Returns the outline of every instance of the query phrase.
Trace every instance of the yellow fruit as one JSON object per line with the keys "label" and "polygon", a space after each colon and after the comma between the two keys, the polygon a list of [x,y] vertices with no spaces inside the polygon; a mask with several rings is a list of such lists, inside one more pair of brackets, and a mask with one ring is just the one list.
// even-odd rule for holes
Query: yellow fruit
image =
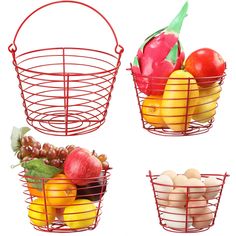
{"label": "yellow fruit", "polygon": [[177,70],[172,73],[169,78],[165,87],[165,90],[163,95],[163,99],[161,105],[161,111],[162,117],[164,121],[168,127],[175,131],[185,131],[189,125],[196,106],[198,104],[199,96],[199,90],[196,81],[190,73],[182,70]]}
{"label": "yellow fruit", "polygon": [[44,226],[51,224],[54,220],[56,215],[56,210],[53,208],[49,206],[46,206],[45,208],[45,202],[43,198],[38,198],[31,202],[31,203],[29,207],[28,214],[29,217],[31,222],[33,225],[41,227]]}
{"label": "yellow fruit", "polygon": [[145,98],[142,105],[142,113],[143,119],[149,123],[150,124],[157,128],[166,127],[166,126],[162,118],[161,111],[160,106],[161,108],[162,97],[160,96],[154,96],[152,95]]}
{"label": "yellow fruit", "polygon": [[217,83],[215,83],[209,87],[204,88],[200,88],[199,93],[199,103],[195,110],[193,117],[194,120],[199,122],[200,123],[204,123],[210,121],[214,116],[216,112],[217,102],[218,98],[219,100],[221,90],[221,86]]}
{"label": "yellow fruit", "polygon": [[215,83],[208,87],[202,88],[200,86],[199,91],[199,96],[200,98],[204,98],[212,101],[217,101],[219,99],[221,90],[221,86],[216,82]]}
{"label": "yellow fruit", "polygon": [[97,209],[93,202],[89,200],[85,199],[76,199],[71,206],[67,206],[65,209],[63,214],[64,222],[66,225],[73,229],[77,229],[86,228],[92,225],[93,225],[97,215]]}

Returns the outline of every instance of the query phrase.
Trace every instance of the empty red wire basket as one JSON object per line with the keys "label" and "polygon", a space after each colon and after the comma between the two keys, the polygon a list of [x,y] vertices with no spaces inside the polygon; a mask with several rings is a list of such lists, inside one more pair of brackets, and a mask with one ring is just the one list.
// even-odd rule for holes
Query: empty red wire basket
{"label": "empty red wire basket", "polygon": [[[42,133],[61,136],[79,135],[88,133],[97,130],[105,121],[112,91],[120,63],[123,47],[119,45],[115,32],[107,19],[99,12],[87,4],[75,1],[58,1],[41,6],[26,17],[19,27],[15,35],[13,42],[8,48],[11,53],[13,58],[13,63],[16,71],[26,116],[27,123]],[[71,7],[79,6],[84,9],[96,14],[106,23],[113,36],[115,43],[113,52],[104,51],[98,48],[68,47],[56,47],[42,48],[18,53],[18,47],[16,41],[23,26],[36,13],[45,9],[59,4],[72,5]],[[76,21],[75,24],[69,27],[76,28]],[[42,37],[48,37],[48,35]],[[74,35],[68,36],[68,38]]]}

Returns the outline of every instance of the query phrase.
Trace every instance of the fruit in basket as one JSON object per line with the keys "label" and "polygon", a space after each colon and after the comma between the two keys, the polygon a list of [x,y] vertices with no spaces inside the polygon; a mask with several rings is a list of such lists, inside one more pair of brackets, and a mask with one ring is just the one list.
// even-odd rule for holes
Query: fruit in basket
{"label": "fruit in basket", "polygon": [[204,123],[210,121],[214,116],[216,112],[217,102],[218,99],[220,95],[221,89],[221,87],[217,82],[215,83],[209,87],[204,88],[200,88],[199,93],[199,103],[196,107],[193,117],[194,120],[200,122],[200,123]]}
{"label": "fruit in basket", "polygon": [[78,147],[72,151],[67,157],[64,163],[64,172],[67,177],[71,179],[72,179],[73,183],[83,186],[94,180],[94,178],[98,178],[102,170],[102,165],[99,159],[95,157],[92,153],[85,149]]}
{"label": "fruit in basket", "polygon": [[204,197],[208,200],[214,199],[219,193],[221,189],[222,184],[221,181],[214,177],[210,177],[206,178],[204,182],[206,187],[206,194],[205,192]]}
{"label": "fruit in basket", "polygon": [[92,201],[99,201],[102,197],[106,191],[107,184],[107,180],[104,172],[101,172],[100,177],[95,180],[87,185],[83,186],[77,186],[77,199],[83,199],[85,198]]}
{"label": "fruit in basket", "polygon": [[91,201],[87,199],[77,199],[71,204],[73,205],[67,206],[64,210],[63,216],[64,220],[64,223],[72,229],[81,229],[86,228],[93,225],[95,221],[97,215],[97,211],[98,211],[94,203]]}
{"label": "fruit in basket", "polygon": [[185,71],[181,70],[177,70],[172,73],[169,78],[166,85],[161,105],[161,111],[162,117],[167,126],[171,129],[179,132],[186,131],[188,128],[191,120],[194,113],[195,108],[198,103],[199,97],[199,90],[196,81],[191,74]]}
{"label": "fruit in basket", "polygon": [[71,180],[67,178],[64,174],[58,174],[53,178],[47,181],[45,185],[45,190],[47,202],[47,204],[56,208],[64,208],[64,207],[72,204],[76,198],[77,192],[77,188],[75,184],[73,184]]}
{"label": "fruit in basket", "polygon": [[28,217],[29,217],[31,222],[33,225],[41,227],[46,226],[50,224],[54,221],[56,213],[56,211],[53,207],[49,206],[45,206],[45,202],[43,198],[37,198],[31,202],[29,208],[28,213]]}
{"label": "fruit in basket", "polygon": [[164,209],[164,213],[162,215],[163,221],[168,227],[179,230],[185,230],[186,225],[188,229],[190,226],[191,228],[193,220],[192,217],[188,216],[186,216],[186,210],[184,209],[171,207],[167,207]]}
{"label": "fruit in basket", "polygon": [[167,77],[175,70],[181,68],[182,63],[184,60],[184,54],[180,45],[178,38],[182,25],[184,19],[187,13],[188,7],[188,2],[186,2],[180,11],[177,15],[167,27],[158,31],[154,33],[146,39],[139,49],[137,55],[134,60],[132,70],[134,74],[134,77],[138,86],[139,90],[147,95],[159,95],[163,93],[167,78],[162,77]]}
{"label": "fruit in basket", "polygon": [[186,186],[188,178],[184,175],[177,175],[174,179],[173,181],[174,185],[178,187],[181,186]]}
{"label": "fruit in basket", "polygon": [[205,208],[203,212],[201,212],[201,214],[197,216],[193,217],[193,226],[198,229],[201,229],[206,228],[210,226],[214,218],[214,214],[213,213],[209,208]]}
{"label": "fruit in basket", "polygon": [[33,185],[35,185],[35,183],[27,182],[27,186],[29,191],[29,194],[33,197],[43,197],[43,191]]}
{"label": "fruit in basket", "polygon": [[162,97],[160,96],[154,96],[152,95],[145,98],[142,104],[142,113],[143,119],[151,125],[155,127],[160,128],[166,127],[165,123],[162,118],[161,111],[160,106],[161,108]]}
{"label": "fruit in basket", "polygon": [[203,87],[207,87],[220,79],[216,76],[223,76],[224,72],[226,68],[226,64],[224,60],[221,55],[217,52],[209,48],[201,48],[191,53],[186,60],[185,65],[185,70],[189,72],[195,77],[197,82],[199,86]]}

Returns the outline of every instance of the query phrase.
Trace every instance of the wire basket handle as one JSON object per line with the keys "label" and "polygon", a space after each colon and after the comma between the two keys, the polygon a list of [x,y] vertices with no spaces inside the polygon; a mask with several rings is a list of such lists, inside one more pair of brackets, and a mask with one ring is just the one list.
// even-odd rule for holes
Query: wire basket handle
{"label": "wire basket handle", "polygon": [[13,42],[9,47],[9,51],[12,53],[16,52],[17,51],[16,40],[19,33],[24,24],[29,20],[29,18],[39,11],[43,9],[52,5],[64,3],[68,3],[77,4],[81,5],[90,9],[96,13],[106,22],[113,34],[115,41],[116,45],[115,47],[115,51],[117,54],[121,54],[123,51],[124,50],[122,46],[120,45],[119,45],[117,37],[115,32],[113,28],[107,19],[97,10],[89,5],[86,4],[81,2],[69,0],[65,0],[63,1],[57,1],[46,4],[40,7],[35,10],[24,19],[24,20],[18,28],[14,37]]}

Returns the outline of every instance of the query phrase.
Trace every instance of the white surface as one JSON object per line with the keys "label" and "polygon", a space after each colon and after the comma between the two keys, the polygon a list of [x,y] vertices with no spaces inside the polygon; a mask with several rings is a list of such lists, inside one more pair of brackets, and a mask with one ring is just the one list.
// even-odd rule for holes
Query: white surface
{"label": "white surface", "polygon": [[[143,40],[151,33],[167,24],[181,7],[184,1],[168,0],[123,1],[113,0],[106,0],[94,1],[86,1],[102,12],[107,17],[114,27],[121,45],[125,46],[125,51],[110,105],[106,122],[98,131],[84,136],[59,138],[43,135],[33,130],[31,134],[41,142],[48,141],[60,146],[74,144],[91,149],[95,149],[99,152],[104,152],[108,155],[110,163],[114,168],[105,202],[102,218],[100,223],[95,231],[84,232],[80,235],[115,235],[172,235],[159,227],[152,191],[148,180],[145,176],[150,168],[154,173],[160,173],[165,170],[172,169],[182,174],[187,168],[194,167],[206,173],[220,173],[229,172],[232,176],[227,179],[215,226],[201,235],[211,236],[232,235],[235,222],[234,212],[236,207],[234,203],[235,199],[236,168],[235,147],[235,101],[236,75],[235,41],[234,30],[236,17],[234,9],[235,4],[233,0],[220,1],[210,0],[190,0],[189,13],[185,20],[181,34],[181,41],[187,55],[193,50],[203,47],[210,47],[220,52],[227,62],[227,75],[220,100],[213,129],[207,134],[192,137],[170,138],[155,136],[142,129],[136,98],[131,76],[126,70]],[[10,148],[10,135],[12,127],[26,125],[20,94],[14,69],[11,63],[12,58],[7,49],[12,40],[17,28],[21,22],[31,11],[49,1],[46,0],[36,1],[30,0],[9,0],[0,2],[0,76],[1,86],[0,101],[1,105],[0,144],[1,172],[0,170],[1,190],[0,198],[1,207],[0,222],[5,235],[45,235],[42,233],[34,230],[28,221],[26,206],[17,174],[19,169],[10,170],[10,165],[18,163]],[[50,38],[50,30],[44,35],[32,39],[34,30],[43,30],[44,27],[34,27],[29,23],[29,34],[23,35],[31,40],[19,43],[22,47],[45,42],[54,43]],[[76,29],[76,25],[69,25],[67,29]],[[97,41],[97,34],[93,40]],[[68,35],[67,40],[72,40]],[[88,32],[92,30],[88,27]],[[61,15],[57,16],[62,19]]]}

